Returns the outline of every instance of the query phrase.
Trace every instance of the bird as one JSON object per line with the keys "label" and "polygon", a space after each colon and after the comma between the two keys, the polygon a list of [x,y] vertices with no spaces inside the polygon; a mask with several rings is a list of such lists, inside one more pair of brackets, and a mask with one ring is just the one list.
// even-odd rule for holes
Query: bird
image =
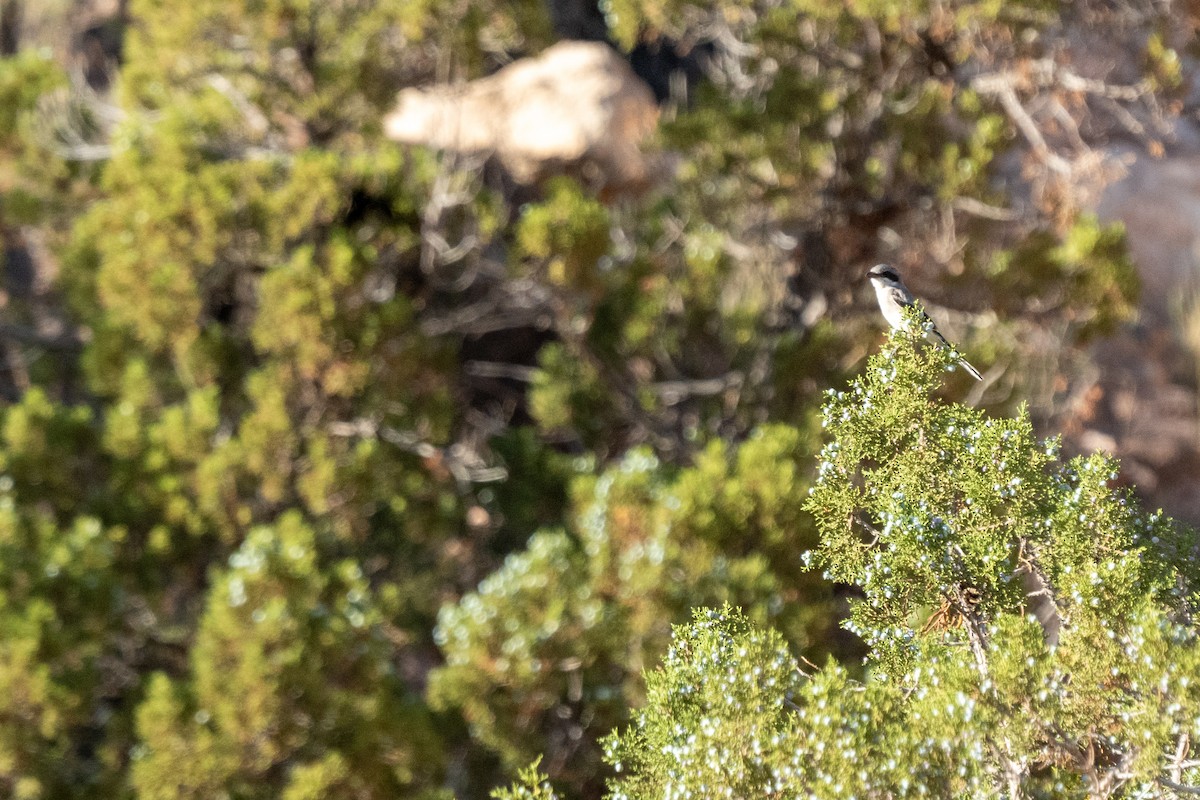
{"label": "bird", "polygon": [[[909,324],[904,315],[904,309],[913,307],[916,301],[913,295],[904,284],[895,268],[888,264],[878,264],[870,269],[867,274],[875,291],[882,314],[892,329],[907,329]],[[957,349],[942,335],[925,312],[919,308],[922,322],[926,323],[926,330],[938,339],[949,350],[959,356],[958,362],[975,380],[982,380],[982,376],[977,369],[958,353]]]}

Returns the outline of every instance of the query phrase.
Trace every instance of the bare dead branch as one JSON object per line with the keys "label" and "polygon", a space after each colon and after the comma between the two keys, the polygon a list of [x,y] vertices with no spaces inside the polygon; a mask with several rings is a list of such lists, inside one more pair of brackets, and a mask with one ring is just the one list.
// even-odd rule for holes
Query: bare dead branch
{"label": "bare dead branch", "polygon": [[744,382],[744,375],[736,371],[720,377],[708,379],[666,381],[654,384],[651,388],[666,405],[673,405],[695,396],[712,396],[720,394],[731,389],[740,388]]}
{"label": "bare dead branch", "polygon": [[1169,768],[1171,780],[1178,784],[1182,782],[1183,778],[1184,761],[1190,750],[1190,737],[1189,733],[1185,732],[1179,736],[1175,753]]}
{"label": "bare dead branch", "polygon": [[508,379],[526,382],[532,381],[538,370],[534,367],[497,362],[469,361],[464,364],[463,370],[468,374],[475,377]]}
{"label": "bare dead branch", "polygon": [[1148,81],[1144,80],[1132,85],[1116,85],[1080,76],[1064,66],[1050,59],[1039,59],[1031,62],[1032,73],[1040,78],[1040,83],[1044,88],[1056,84],[1069,91],[1078,91],[1119,101],[1132,102],[1145,98],[1151,91]]}
{"label": "bare dead branch", "polygon": [[1163,777],[1159,777],[1156,782],[1165,787],[1177,793],[1198,796],[1200,796],[1200,787],[1183,784]]}
{"label": "bare dead branch", "polygon": [[365,417],[347,421],[336,421],[328,424],[325,429],[333,436],[345,438],[379,439],[421,458],[434,461],[444,468],[461,484],[484,483],[504,480],[508,474],[504,467],[485,465],[472,448],[460,442],[443,448],[428,442],[416,432],[399,430]]}
{"label": "bare dead branch", "polygon": [[72,71],[69,86],[46,94],[39,99],[33,119],[34,133],[47,149],[67,161],[90,162],[108,160],[114,152],[109,136],[112,127],[128,117],[124,110],[106,100],[91,87],[78,67]]}
{"label": "bare dead branch", "polygon": [[1016,210],[991,205],[974,198],[966,197],[955,197],[952,203],[954,209],[975,216],[996,221],[1006,222],[1015,221],[1022,217],[1022,213]]}
{"label": "bare dead branch", "polygon": [[1010,73],[997,73],[978,77],[972,81],[972,86],[982,94],[988,95],[997,99],[1011,120],[1030,145],[1034,153],[1053,171],[1062,175],[1069,175],[1071,171],[1070,164],[1050,148],[1041,130],[1030,114],[1022,104],[1016,92],[1017,79]]}
{"label": "bare dead branch", "polygon": [[540,309],[518,310],[497,310],[493,302],[484,302],[470,305],[466,307],[421,321],[422,332],[429,336],[439,336],[453,334],[477,336],[498,331],[529,327],[541,330],[549,329],[553,324],[553,319],[547,310]]}

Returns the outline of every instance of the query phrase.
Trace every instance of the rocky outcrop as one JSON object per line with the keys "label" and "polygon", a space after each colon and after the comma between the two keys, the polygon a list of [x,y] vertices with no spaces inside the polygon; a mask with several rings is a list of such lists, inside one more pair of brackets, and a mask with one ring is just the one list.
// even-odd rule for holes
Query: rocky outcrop
{"label": "rocky outcrop", "polygon": [[[1122,222],[1141,282],[1138,321],[1095,347],[1091,358],[1098,368],[1085,413],[1076,415],[1080,428],[1064,430],[1080,451],[1105,450],[1120,457],[1124,476],[1152,506],[1159,506],[1174,517],[1195,524],[1200,522],[1200,417],[1197,406],[1197,380],[1200,375],[1200,147],[1195,144],[1186,120],[1177,132],[1175,152],[1161,159],[1142,155],[1131,162],[1126,177],[1108,187],[1097,209],[1103,220]],[[1115,150],[1114,159],[1127,154]]]}
{"label": "rocky outcrop", "polygon": [[664,172],[664,159],[642,148],[656,127],[659,112],[652,93],[617,52],[607,45],[595,42],[560,42],[534,58],[520,59],[490,76],[463,84],[403,90],[395,108],[384,120],[386,136],[398,142],[458,152],[493,155],[517,182],[530,185],[552,174],[575,174],[595,189],[610,193],[637,192],[654,183]]}
{"label": "rocky outcrop", "polygon": [[1109,187],[1098,209],[1101,217],[1125,224],[1130,252],[1137,264],[1142,285],[1142,322],[1158,325],[1167,324],[1178,317],[1182,290],[1200,288],[1200,148],[1189,147],[1166,158],[1139,157],[1131,164],[1125,178]]}

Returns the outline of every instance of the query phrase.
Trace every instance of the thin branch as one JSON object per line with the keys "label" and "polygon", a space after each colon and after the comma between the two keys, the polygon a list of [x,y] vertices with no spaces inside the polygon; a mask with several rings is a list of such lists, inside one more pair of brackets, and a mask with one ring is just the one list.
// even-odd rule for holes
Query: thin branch
{"label": "thin branch", "polygon": [[866,531],[872,535],[872,541],[864,543],[866,547],[871,547],[877,544],[882,535],[882,531],[871,523],[864,515],[858,512],[853,512],[851,516],[849,523],[851,527],[856,522]]}
{"label": "thin branch", "polygon": [[954,209],[982,218],[1005,222],[1018,220],[1023,216],[1019,211],[987,204],[977,199],[963,196],[954,198],[952,204]]}
{"label": "thin branch", "polygon": [[1182,780],[1183,763],[1190,750],[1190,735],[1185,731],[1179,738],[1171,768],[1171,776],[1174,781],[1178,782]]}
{"label": "thin branch", "polygon": [[435,460],[454,476],[460,484],[496,482],[507,478],[507,470],[500,466],[488,466],[478,463],[481,459],[467,446],[460,443],[444,448],[431,444],[413,431],[404,431],[380,424],[366,417],[348,421],[331,422],[326,429],[333,436],[349,438],[379,439],[424,459]]}
{"label": "thin branch", "polygon": [[1155,780],[1159,784],[1178,793],[1190,795],[1200,796],[1200,787],[1182,784],[1160,776]]}
{"label": "thin branch", "polygon": [[1022,104],[1016,93],[1014,77],[1006,72],[977,77],[971,84],[980,93],[995,97],[1036,153],[1052,171],[1065,175],[1071,172],[1070,164],[1050,148],[1037,124]]}
{"label": "thin branch", "polygon": [[1135,102],[1145,97],[1150,91],[1148,80],[1144,80],[1132,85],[1114,85],[1101,81],[1082,77],[1050,59],[1039,59],[1031,63],[1036,72],[1042,72],[1045,76],[1043,80],[1045,85],[1056,84],[1069,91],[1078,91],[1124,102]]}
{"label": "thin branch", "polygon": [[464,371],[473,377],[509,379],[524,382],[531,382],[537,373],[537,368],[528,366],[498,362],[473,361],[464,363]]}
{"label": "thin branch", "polygon": [[[947,597],[957,608],[964,621],[964,626],[968,636],[968,641],[980,676],[984,679],[988,678],[989,668],[987,654],[987,639],[986,632],[980,622],[974,608],[974,604],[967,601],[961,586],[956,586],[953,592]],[[956,559],[954,563],[961,568],[956,572],[965,572],[961,567],[966,561],[965,554],[959,544],[955,543],[948,548],[952,556]]]}
{"label": "thin branch", "polygon": [[548,311],[544,309],[514,310],[498,310],[495,303],[485,302],[465,307],[438,317],[423,320],[420,324],[423,334],[433,337],[451,334],[477,336],[498,331],[529,327],[544,330],[552,327],[553,321]]}
{"label": "thin branch", "polygon": [[728,390],[740,388],[744,381],[744,376],[739,372],[734,371],[722,377],[707,379],[684,380],[666,381],[654,384],[650,387],[666,405],[674,405],[692,396],[700,396],[704,397],[718,395]]}
{"label": "thin branch", "polygon": [[108,160],[115,150],[108,139],[112,126],[126,118],[126,111],[101,98],[89,84],[79,68],[72,72],[69,87],[45,94],[39,98],[34,119],[36,134],[46,147],[67,161],[90,162]]}
{"label": "thin branch", "polygon": [[40,333],[30,328],[12,323],[0,322],[0,338],[8,339],[29,345],[46,349],[72,351],[81,349],[84,343],[82,339],[74,334],[49,335]]}

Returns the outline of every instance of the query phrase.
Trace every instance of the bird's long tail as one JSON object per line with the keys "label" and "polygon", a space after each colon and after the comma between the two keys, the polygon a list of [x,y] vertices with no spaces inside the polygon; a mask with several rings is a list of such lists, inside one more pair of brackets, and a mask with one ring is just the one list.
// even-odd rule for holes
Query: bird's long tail
{"label": "bird's long tail", "polygon": [[[972,365],[963,357],[959,354],[958,362],[975,380],[982,380],[982,376],[976,368]],[[931,332],[941,341],[943,345],[953,353],[957,354],[957,349],[934,327]]]}
{"label": "bird's long tail", "polygon": [[982,376],[977,369],[964,358],[960,356],[958,362],[965,370],[969,374],[978,381],[982,380]]}

